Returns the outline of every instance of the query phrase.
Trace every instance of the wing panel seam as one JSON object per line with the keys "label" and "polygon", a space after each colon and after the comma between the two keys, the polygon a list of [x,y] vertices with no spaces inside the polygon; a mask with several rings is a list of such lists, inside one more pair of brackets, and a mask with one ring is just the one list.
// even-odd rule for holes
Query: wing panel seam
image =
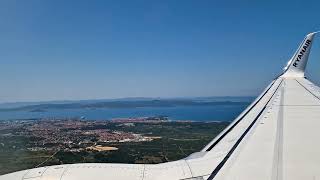
{"label": "wing panel seam", "polygon": [[250,107],[251,108],[247,110],[246,113],[243,114],[236,123],[235,123],[222,135],[209,147],[208,148],[206,151],[209,151],[213,149],[213,147],[214,147],[230,132],[231,132],[232,129],[238,125],[249,112],[251,112],[251,111],[261,100],[269,91],[276,81],[277,80],[275,80],[259,99]]}
{"label": "wing panel seam", "polygon": [[261,115],[264,111],[271,100],[276,92],[278,91],[278,89],[282,83],[283,81],[282,79],[281,81],[276,89],[266,104],[255,118],[251,123],[249,126],[240,137],[237,141],[232,147],[230,150],[224,158],[213,171],[207,180],[212,180],[222,168],[223,166],[224,165],[235,150],[246,135],[250,130]]}
{"label": "wing panel seam", "polygon": [[305,89],[311,94],[319,100],[320,100],[320,98],[313,93],[307,88],[303,85],[296,79],[295,80],[296,82]]}

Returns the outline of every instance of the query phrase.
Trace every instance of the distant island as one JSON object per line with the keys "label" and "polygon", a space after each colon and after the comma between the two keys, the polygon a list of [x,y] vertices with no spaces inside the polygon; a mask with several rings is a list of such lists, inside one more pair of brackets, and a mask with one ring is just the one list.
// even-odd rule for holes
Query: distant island
{"label": "distant island", "polygon": [[30,110],[30,112],[46,112],[46,110],[42,109],[32,109],[34,110]]}
{"label": "distant island", "polygon": [[110,100],[102,101],[104,100],[88,101],[60,102],[39,102],[38,104],[34,103],[30,103],[30,105],[26,105],[22,103],[22,106],[5,107],[3,104],[0,109],[0,112],[15,111],[43,112],[53,109],[81,109],[86,108],[90,109],[107,108],[131,108],[154,107],[166,107],[189,106],[210,106],[233,105],[247,105],[251,102],[253,98],[249,97],[241,99],[230,98],[224,97],[226,98],[208,98],[178,99],[132,99]]}

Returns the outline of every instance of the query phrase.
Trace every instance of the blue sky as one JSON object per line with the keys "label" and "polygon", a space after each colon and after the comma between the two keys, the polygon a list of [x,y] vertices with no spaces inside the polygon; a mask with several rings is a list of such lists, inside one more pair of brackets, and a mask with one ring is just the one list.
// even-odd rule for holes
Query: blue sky
{"label": "blue sky", "polygon": [[[152,1],[148,0],[96,1],[33,0],[27,1],[1,0],[0,5],[0,77],[1,87],[0,102],[25,101],[89,99],[131,97],[173,97],[208,96],[257,96],[272,79],[280,72],[307,32],[320,30],[320,1],[254,1],[246,0],[238,1],[172,0]],[[320,83],[320,37],[314,41],[306,74],[316,83]]]}

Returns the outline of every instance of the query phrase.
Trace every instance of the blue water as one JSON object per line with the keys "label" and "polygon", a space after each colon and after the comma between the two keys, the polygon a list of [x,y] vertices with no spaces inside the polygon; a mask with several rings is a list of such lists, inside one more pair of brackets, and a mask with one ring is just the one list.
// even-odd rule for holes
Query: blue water
{"label": "blue water", "polygon": [[189,106],[167,107],[154,107],[132,108],[112,108],[90,109],[75,109],[53,110],[49,110],[45,112],[36,112],[20,111],[4,112],[0,112],[0,120],[28,119],[39,118],[64,118],[79,117],[83,116],[87,119],[92,120],[109,120],[113,118],[123,118],[136,117],[155,116],[164,115],[169,117],[170,120],[181,120],[204,121],[230,121],[237,117],[246,107],[246,105],[216,105],[214,106]]}

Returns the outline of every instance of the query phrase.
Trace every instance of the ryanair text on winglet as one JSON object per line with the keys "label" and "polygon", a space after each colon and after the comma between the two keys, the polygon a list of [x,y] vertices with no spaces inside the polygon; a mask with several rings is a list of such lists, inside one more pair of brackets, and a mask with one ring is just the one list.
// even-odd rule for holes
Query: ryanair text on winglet
{"label": "ryanair text on winglet", "polygon": [[304,45],[298,55],[294,63],[293,64],[294,67],[298,67],[297,66],[299,62],[302,58],[307,49],[310,45],[311,44],[311,40],[307,39],[305,43],[304,44]]}

